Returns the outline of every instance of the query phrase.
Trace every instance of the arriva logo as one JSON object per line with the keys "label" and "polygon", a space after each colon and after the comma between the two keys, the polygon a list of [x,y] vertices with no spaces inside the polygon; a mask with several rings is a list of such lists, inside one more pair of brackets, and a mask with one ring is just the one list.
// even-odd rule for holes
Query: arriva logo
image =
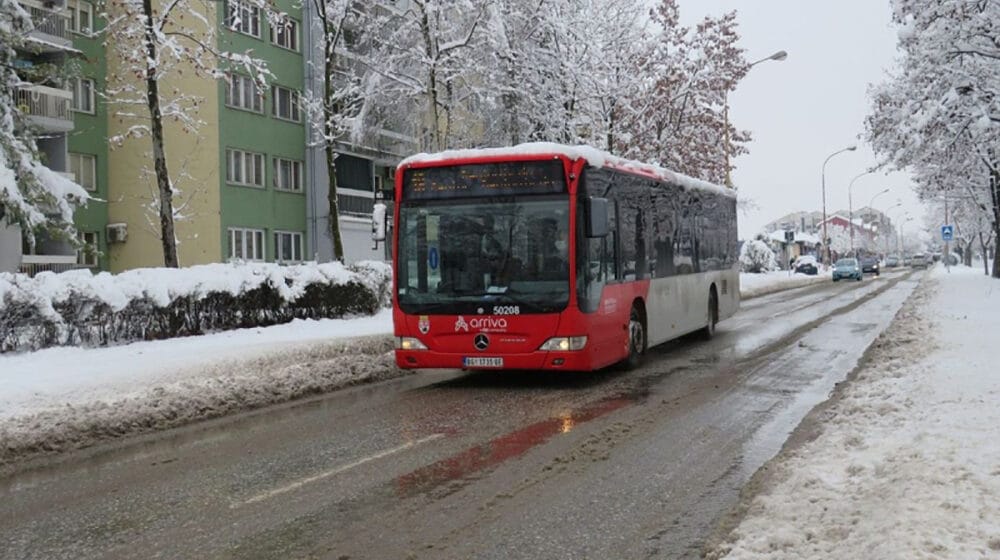
{"label": "arriva logo", "polygon": [[505,329],[509,326],[507,320],[503,318],[482,317],[480,318],[472,318],[469,323],[473,329]]}
{"label": "arriva logo", "polygon": [[467,332],[469,331],[469,324],[465,321],[463,316],[458,316],[454,329],[456,333],[461,330]]}

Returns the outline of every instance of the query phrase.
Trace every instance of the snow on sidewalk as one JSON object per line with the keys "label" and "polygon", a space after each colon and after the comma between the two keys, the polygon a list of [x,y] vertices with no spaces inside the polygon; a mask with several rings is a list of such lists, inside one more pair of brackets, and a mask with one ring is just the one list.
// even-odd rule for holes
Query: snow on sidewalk
{"label": "snow on sidewalk", "polygon": [[727,542],[710,552],[709,557],[736,559],[872,558],[885,559],[940,558],[1000,558],[1000,371],[993,356],[1000,334],[1000,282],[984,276],[981,269],[957,267],[949,274],[939,267],[930,272],[930,281],[900,313],[891,329],[877,342],[869,362],[825,408],[818,409],[806,422],[818,421],[819,437],[798,447],[791,447],[769,465],[744,517]]}
{"label": "snow on sidewalk", "polygon": [[740,273],[740,291],[742,300],[762,296],[781,291],[806,286],[812,284],[830,281],[831,275],[828,271],[814,276],[802,274],[791,274],[787,271],[773,271],[759,274]]}
{"label": "snow on sidewalk", "polygon": [[81,447],[117,437],[164,429],[327,391],[357,383],[395,377],[405,373],[395,367],[392,355],[392,311],[384,310],[372,317],[299,321],[290,324],[102,348],[58,348],[0,357],[0,470],[27,457]]}

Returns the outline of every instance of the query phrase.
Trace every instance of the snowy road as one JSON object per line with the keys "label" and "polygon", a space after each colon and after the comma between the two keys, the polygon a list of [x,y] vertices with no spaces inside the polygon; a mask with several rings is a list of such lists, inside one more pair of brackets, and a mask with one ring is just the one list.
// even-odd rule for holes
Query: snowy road
{"label": "snowy road", "polygon": [[290,558],[695,558],[718,518],[737,502],[740,489],[758,467],[775,454],[800,419],[848,374],[915,287],[915,279],[896,273],[859,284],[823,284],[754,299],[734,318],[719,325],[719,336],[708,344],[686,339],[655,350],[639,372],[580,375],[426,373],[186,428],[108,449],[79,453],[54,466],[0,479],[0,558]]}

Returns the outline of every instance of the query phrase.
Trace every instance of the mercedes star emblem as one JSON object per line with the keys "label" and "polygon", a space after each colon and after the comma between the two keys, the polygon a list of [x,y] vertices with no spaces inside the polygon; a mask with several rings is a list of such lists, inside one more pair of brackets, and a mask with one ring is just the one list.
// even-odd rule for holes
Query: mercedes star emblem
{"label": "mercedes star emblem", "polygon": [[474,345],[477,350],[483,351],[487,349],[489,345],[489,338],[484,334],[477,334],[474,339]]}

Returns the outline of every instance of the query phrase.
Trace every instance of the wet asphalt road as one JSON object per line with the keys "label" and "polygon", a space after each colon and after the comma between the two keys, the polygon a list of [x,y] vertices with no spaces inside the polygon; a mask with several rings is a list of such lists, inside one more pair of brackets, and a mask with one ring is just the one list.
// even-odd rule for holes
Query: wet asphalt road
{"label": "wet asphalt road", "polygon": [[431,372],[186,428],[114,447],[69,455],[61,463],[0,479],[0,558],[531,558],[695,558],[720,516],[737,503],[739,490],[758,467],[775,454],[804,415],[844,379],[916,285],[916,279],[896,273],[858,284],[824,284],[749,300],[710,343],[686,338],[653,350],[640,371],[575,374]]}

